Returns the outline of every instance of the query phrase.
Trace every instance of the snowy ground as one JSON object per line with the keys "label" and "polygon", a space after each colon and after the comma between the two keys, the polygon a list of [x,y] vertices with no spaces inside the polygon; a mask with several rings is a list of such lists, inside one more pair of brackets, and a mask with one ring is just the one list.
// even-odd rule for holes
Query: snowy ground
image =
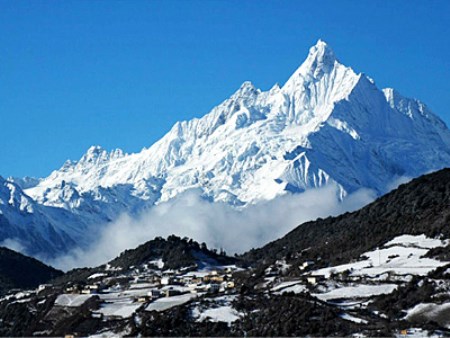
{"label": "snowy ground", "polygon": [[132,304],[126,303],[105,303],[103,304],[102,304],[99,310],[95,311],[96,313],[100,313],[104,315],[105,316],[115,316],[123,318],[127,318],[131,317],[134,312],[140,307],[143,305],[140,303],[136,304],[136,303]]}
{"label": "snowy ground", "polygon": [[292,281],[282,282],[278,284],[271,288],[271,291],[274,292],[279,291],[287,287],[289,287],[300,283],[300,281],[299,280],[296,280]]}
{"label": "snowy ground", "polygon": [[297,284],[298,285],[293,285],[283,289],[280,291],[276,292],[278,295],[278,293],[281,294],[291,292],[298,294],[307,291],[307,287],[305,285]]}
{"label": "snowy ground", "polygon": [[222,322],[231,323],[239,319],[239,313],[231,307],[231,304],[226,306],[220,306],[215,308],[211,308],[207,309],[202,312],[194,313],[194,316],[198,317],[196,320],[200,322],[205,320],[215,322]]}
{"label": "snowy ground", "polygon": [[395,238],[384,245],[386,247],[399,244],[405,246],[410,246],[415,247],[432,249],[433,248],[440,247],[448,245],[449,241],[448,240],[434,239],[428,238],[423,234],[421,235],[402,235]]}
{"label": "snowy ground", "polygon": [[383,280],[387,278],[389,274],[394,274],[399,276],[416,275],[425,276],[431,271],[441,266],[448,264],[448,262],[443,262],[433,259],[423,257],[430,249],[447,245],[449,241],[444,241],[437,239],[432,239],[428,238],[424,235],[415,236],[409,235],[402,235],[385,244],[382,248],[367,252],[361,255],[361,261],[317,270],[311,273],[315,275],[324,275],[327,279],[333,273],[339,273],[348,270],[351,276],[366,276]]}
{"label": "snowy ground", "polygon": [[159,285],[158,284],[152,283],[132,283],[129,285],[129,289],[150,289],[155,288]]}
{"label": "snowy ground", "polygon": [[190,293],[186,294],[176,296],[160,298],[151,303],[147,306],[145,310],[148,311],[154,311],[161,312],[169,309],[173,307],[181,305],[188,302],[193,299],[197,298],[200,294],[195,294]]}
{"label": "snowy ground", "polygon": [[107,274],[103,273],[94,273],[94,274],[88,277],[88,279],[94,279],[107,276]]}
{"label": "snowy ground", "polygon": [[368,322],[368,321],[354,316],[347,313],[345,313],[340,316],[342,319],[350,321],[361,324],[367,324]]}
{"label": "snowy ground", "polygon": [[162,258],[160,258],[155,260],[149,261],[149,265],[150,264],[157,266],[159,269],[163,269],[165,263],[163,262]]}
{"label": "snowy ground", "polygon": [[281,294],[289,292],[300,293],[304,292],[307,290],[306,286],[301,284],[301,281],[298,280],[294,281],[283,282],[274,286],[274,287],[270,290],[276,294]]}
{"label": "snowy ground", "polygon": [[93,295],[85,294],[62,294],[57,297],[55,304],[56,305],[71,307],[76,307],[80,306],[86,302],[89,299],[93,297]]}
{"label": "snowy ground", "polygon": [[397,284],[389,284],[369,285],[359,284],[361,285],[347,286],[343,287],[334,289],[328,292],[312,294],[314,296],[324,301],[332,300],[337,299],[360,299],[367,298],[378,295],[383,294],[387,294],[393,292],[397,288]]}
{"label": "snowy ground", "polygon": [[228,296],[224,296],[218,297],[212,299],[206,304],[198,304],[194,307],[192,311],[192,315],[196,320],[198,322],[204,321],[221,322],[225,322],[229,324],[239,319],[242,314],[232,308],[232,301],[237,297],[233,295]]}

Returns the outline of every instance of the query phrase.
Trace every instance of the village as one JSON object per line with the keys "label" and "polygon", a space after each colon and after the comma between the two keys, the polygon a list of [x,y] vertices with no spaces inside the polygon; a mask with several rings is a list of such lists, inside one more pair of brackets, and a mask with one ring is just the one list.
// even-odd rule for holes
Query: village
{"label": "village", "polygon": [[[290,293],[307,293],[315,298],[338,307],[342,310],[347,311],[346,319],[360,323],[367,320],[363,318],[358,318],[354,316],[356,310],[367,307],[375,296],[390,294],[403,285],[409,283],[419,276],[425,278],[431,272],[440,267],[445,266],[448,262],[426,257],[427,253],[433,248],[443,247],[448,244],[448,240],[429,238],[424,235],[403,235],[394,238],[382,246],[367,252],[345,264],[319,268],[314,260],[305,260],[295,267],[298,272],[297,276],[286,277],[284,273],[293,267],[283,259],[278,260],[264,270],[264,279],[254,288],[264,291],[277,294]],[[446,280],[440,280],[434,281],[430,279],[428,282],[438,285],[440,289],[446,292],[450,289],[450,283]]]}
{"label": "village", "polygon": [[[42,319],[43,327],[54,325],[72,318],[105,328],[106,332],[114,327],[124,327],[132,322],[139,326],[142,318],[163,318],[172,316],[170,310],[175,308],[186,309],[192,322],[221,322],[230,325],[249,316],[237,305],[245,289],[253,298],[258,294],[267,299],[284,295],[289,299],[296,294],[307,299],[314,299],[339,310],[341,319],[360,325],[384,320],[386,313],[372,310],[373,302],[378,296],[391,294],[418,276],[434,287],[437,293],[449,295],[450,283],[445,279],[431,279],[427,277],[430,272],[449,263],[426,257],[427,251],[447,245],[447,240],[429,238],[423,235],[402,235],[342,265],[326,266],[321,260],[299,259],[294,261],[282,258],[265,267],[250,290],[243,284],[242,275],[255,275],[256,270],[249,268],[245,269],[233,264],[223,263],[198,255],[195,263],[187,267],[167,268],[162,258],[154,258],[136,266],[106,264],[94,269],[81,270],[82,275],[59,284],[42,284],[35,290],[23,291],[4,297],[2,301],[43,306],[48,302],[48,311]],[[419,313],[420,308],[411,310],[411,319]],[[37,330],[37,335],[46,335],[45,331]],[[81,335],[83,331],[69,331],[70,335],[77,332]],[[447,278],[450,270],[442,272]],[[442,306],[437,303],[426,306]]]}
{"label": "village", "polygon": [[[80,307],[89,301],[96,300],[95,305],[90,307],[91,316],[105,320],[120,320],[129,318],[139,310],[162,312],[198,299],[228,299],[227,305],[239,293],[240,289],[232,274],[244,270],[234,265],[207,264],[203,263],[177,269],[164,269],[163,259],[155,259],[139,266],[131,266],[125,269],[108,265],[88,276],[82,284],[67,283],[55,301],[55,309]],[[374,296],[392,292],[400,285],[411,280],[414,275],[424,275],[433,269],[445,263],[427,259],[419,258],[432,247],[443,245],[443,241],[411,236],[407,238],[399,238],[372,252],[368,252],[358,260],[345,265],[317,269],[315,261],[305,260],[298,266],[299,276],[291,278],[285,274],[292,267],[284,259],[278,260],[265,269],[262,281],[254,287],[261,292],[280,294],[291,292],[298,294],[307,293],[322,301],[333,302],[346,299],[351,304],[357,300],[363,302]],[[38,292],[52,285],[42,285]],[[394,251],[401,254],[392,255]]]}
{"label": "village", "polygon": [[232,273],[240,269],[233,265],[225,266],[208,266],[198,271],[195,266],[176,270],[172,269],[163,270],[163,263],[160,259],[138,267],[131,267],[122,273],[121,269],[108,266],[102,271],[95,273],[88,277],[85,284],[76,284],[68,283],[65,287],[63,293],[59,295],[55,302],[55,306],[66,307],[79,307],[94,298],[99,300],[98,308],[92,311],[92,316],[106,320],[118,320],[131,317],[139,309],[161,312],[203,296],[212,296],[231,295],[236,292],[236,287]]}

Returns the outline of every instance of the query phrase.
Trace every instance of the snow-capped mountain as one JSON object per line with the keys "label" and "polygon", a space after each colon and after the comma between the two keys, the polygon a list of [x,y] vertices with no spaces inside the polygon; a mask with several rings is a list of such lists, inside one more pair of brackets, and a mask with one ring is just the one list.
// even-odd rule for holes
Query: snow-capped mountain
{"label": "snow-capped mountain", "polygon": [[90,192],[96,200],[111,196],[98,189],[106,188],[119,199],[124,194],[153,202],[164,201],[189,188],[199,188],[211,199],[237,204],[254,203],[264,199],[271,199],[288,191],[301,191],[335,181],[342,187],[343,194],[365,186],[382,193],[392,177],[403,175],[414,176],[450,164],[450,133],[444,123],[434,115],[419,101],[405,98],[392,89],[379,90],[371,79],[341,64],[325,41],[319,41],[310,51],[306,60],[281,89],[277,84],[266,93],[246,82],[230,97],[202,118],[177,123],[160,141],[139,153],[128,155],[119,150],[109,153],[99,147],[93,147],[77,162],[66,162],[63,167],[26,192],[40,203],[69,209],[79,206],[79,194]]}
{"label": "snow-capped mountain", "polygon": [[20,251],[24,251],[32,255],[40,255],[51,256],[57,254],[77,245],[76,239],[82,238],[82,234],[86,232],[87,226],[86,221],[81,219],[65,209],[52,207],[41,205],[25,194],[18,185],[10,181],[3,179],[0,175],[0,246],[7,246]]}
{"label": "snow-capped mountain", "polygon": [[111,220],[124,211],[135,213],[143,208],[168,200],[189,189],[199,189],[206,199],[242,206],[272,199],[284,194],[300,192],[335,182],[340,188],[340,198],[360,188],[370,188],[381,194],[386,192],[387,186],[395,177],[406,176],[413,177],[450,165],[450,133],[445,124],[418,100],[405,98],[392,89],[379,90],[372,79],[343,65],[325,42],[320,40],[310,50],[307,58],[282,87],[276,84],[269,91],[261,91],[247,81],[230,97],[203,117],[177,123],[161,140],[138,153],[126,154],[119,150],[108,152],[100,147],[91,147],[79,161],[67,161],[61,168],[42,180],[17,182],[37,204],[68,211],[88,224]]}

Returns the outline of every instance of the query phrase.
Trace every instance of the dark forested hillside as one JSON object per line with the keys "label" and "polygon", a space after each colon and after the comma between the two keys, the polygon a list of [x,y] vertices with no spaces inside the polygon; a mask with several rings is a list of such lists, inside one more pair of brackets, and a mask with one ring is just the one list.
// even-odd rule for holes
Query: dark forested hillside
{"label": "dark forested hillside", "polygon": [[[330,217],[302,224],[282,238],[270,243],[259,249],[249,251],[241,257],[249,264],[262,263],[270,263],[277,259],[284,257],[290,258],[297,257],[312,259],[330,264],[338,264],[357,257],[364,252],[380,245],[398,235],[405,234],[425,234],[430,237],[442,236],[450,238],[450,169],[444,169],[437,172],[417,178],[407,184],[403,184],[395,190],[356,212],[343,214],[337,217]],[[441,250],[440,254],[444,254],[449,248]]]}
{"label": "dark forested hillside", "polygon": [[234,259],[225,255],[224,252],[218,253],[214,250],[212,251],[208,249],[205,243],[200,244],[191,239],[183,238],[172,235],[165,239],[158,237],[141,245],[134,249],[127,250],[122,253],[116,258],[110,262],[110,266],[117,267],[127,268],[131,266],[137,266],[153,259],[162,259],[165,268],[174,269],[194,265],[203,260],[207,260],[211,263],[215,264],[220,263],[222,264],[233,263]]}
{"label": "dark forested hillside", "polygon": [[12,250],[6,248],[0,247],[0,294],[4,294],[9,290],[15,288],[28,288],[35,287],[50,280],[51,279],[62,275],[62,271],[57,270],[33,258],[25,256]]}
{"label": "dark forested hillside", "polygon": [[[160,259],[164,264],[164,269],[177,269],[182,267],[197,266],[203,263],[213,264],[232,264],[236,262],[236,259],[225,255],[225,252],[218,252],[208,249],[205,243],[200,244],[194,240],[171,235],[166,239],[159,237],[144,243],[136,248],[126,250],[117,257],[108,263],[112,267],[127,270],[132,267],[137,267],[143,264],[151,261]],[[69,271],[51,282],[57,285],[64,284],[68,282],[77,283],[82,283],[92,274],[103,271],[105,265],[93,268],[79,268]]]}

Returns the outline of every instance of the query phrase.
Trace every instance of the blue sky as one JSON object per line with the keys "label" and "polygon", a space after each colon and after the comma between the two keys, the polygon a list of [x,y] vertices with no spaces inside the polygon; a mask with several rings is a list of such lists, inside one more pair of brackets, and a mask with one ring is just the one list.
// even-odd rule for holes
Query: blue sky
{"label": "blue sky", "polygon": [[94,143],[107,149],[120,148],[130,153],[149,146],[165,134],[176,121],[202,116],[230,95],[247,79],[265,91],[278,81],[281,85],[306,57],[309,47],[321,38],[330,44],[341,62],[374,78],[379,87],[394,87],[404,95],[421,99],[450,126],[450,1],[221,1],[36,1],[0,0],[0,176],[45,176],[62,165],[66,159],[77,159]]}

